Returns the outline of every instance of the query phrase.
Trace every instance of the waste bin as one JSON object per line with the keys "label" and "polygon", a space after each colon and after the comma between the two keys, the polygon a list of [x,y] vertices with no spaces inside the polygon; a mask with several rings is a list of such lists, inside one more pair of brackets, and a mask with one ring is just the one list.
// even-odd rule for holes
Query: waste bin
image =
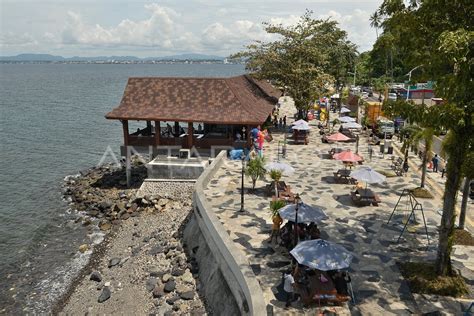
{"label": "waste bin", "polygon": [[393,147],[388,147],[387,152],[387,153],[391,155],[392,153],[393,155]]}
{"label": "waste bin", "polygon": [[384,144],[380,144],[380,153],[382,153],[383,155],[384,151],[384,146],[385,148]]}

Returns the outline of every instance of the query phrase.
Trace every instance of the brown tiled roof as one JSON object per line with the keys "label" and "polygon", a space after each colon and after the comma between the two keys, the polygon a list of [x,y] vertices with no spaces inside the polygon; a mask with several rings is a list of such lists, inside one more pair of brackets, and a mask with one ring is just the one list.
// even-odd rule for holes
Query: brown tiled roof
{"label": "brown tiled roof", "polygon": [[231,124],[262,124],[270,114],[279,96],[275,88],[270,89],[270,84],[256,80],[246,75],[236,77],[226,78],[165,78],[161,77],[139,78],[129,78],[123,97],[119,106],[105,115],[107,119],[195,122]]}

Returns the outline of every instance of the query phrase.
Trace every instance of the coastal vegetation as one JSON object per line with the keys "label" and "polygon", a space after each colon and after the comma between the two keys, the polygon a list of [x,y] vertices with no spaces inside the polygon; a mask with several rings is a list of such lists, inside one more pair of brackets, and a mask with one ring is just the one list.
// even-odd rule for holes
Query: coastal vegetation
{"label": "coastal vegetation", "polygon": [[277,25],[264,23],[266,32],[273,35],[278,35],[278,39],[272,42],[256,42],[248,46],[246,50],[233,55],[232,59],[242,59],[246,61],[246,69],[258,78],[271,80],[273,84],[284,89],[286,94],[292,97],[299,112],[299,116],[303,117],[314,101],[327,92],[333,86],[338,90],[347,77],[347,72],[352,69],[356,59],[356,46],[347,39],[347,33],[339,27],[337,22],[329,20],[321,20],[312,18],[312,11],[308,11],[300,17],[299,23],[291,26]]}
{"label": "coastal vegetation", "polygon": [[[393,78],[400,78],[412,68],[422,65],[416,79],[421,80],[430,79],[436,81],[436,94],[447,102],[443,105],[427,109],[423,106],[415,106],[402,101],[385,103],[384,111],[399,114],[422,127],[435,129],[442,127],[449,131],[444,144],[444,149],[448,158],[446,169],[447,177],[443,199],[443,209],[435,271],[436,275],[445,276],[453,276],[454,272],[451,266],[451,253],[453,242],[456,200],[461,181],[465,174],[463,170],[472,169],[472,165],[466,168],[465,163],[474,143],[474,85],[472,78],[474,32],[465,27],[472,24],[470,12],[473,11],[474,4],[470,1],[454,1],[438,0],[418,2],[413,0],[407,4],[400,0],[385,0],[377,10],[382,31],[371,53],[375,73]],[[424,111],[429,111],[430,115],[419,115]]]}

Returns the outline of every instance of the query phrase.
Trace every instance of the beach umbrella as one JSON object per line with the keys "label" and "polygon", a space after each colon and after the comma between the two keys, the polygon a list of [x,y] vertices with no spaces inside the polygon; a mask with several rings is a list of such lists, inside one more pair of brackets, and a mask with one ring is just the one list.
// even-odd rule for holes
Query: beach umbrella
{"label": "beach umbrella", "polygon": [[338,132],[331,135],[326,138],[329,141],[335,141],[333,142],[345,141],[350,140],[350,138],[343,134],[339,132]]}
{"label": "beach umbrella", "polygon": [[349,113],[352,111],[346,107],[342,106],[344,107],[341,107],[340,113]]}
{"label": "beach umbrella", "polygon": [[355,122],[350,122],[342,124],[342,127],[345,129],[361,129],[362,127],[363,126]]}
{"label": "beach umbrella", "polygon": [[298,263],[309,267],[323,271],[338,270],[348,268],[353,258],[353,254],[342,246],[326,240],[320,239],[315,239],[301,242],[294,248],[289,253],[296,259]]}
{"label": "beach umbrella", "polygon": [[[298,203],[298,212],[297,223],[304,223],[319,222],[322,220],[327,219],[327,217],[323,210],[319,207],[313,206],[303,203]],[[279,210],[279,213],[282,218],[291,221],[295,222],[296,212],[296,204],[288,204]]]}
{"label": "beach umbrella", "polygon": [[381,183],[385,181],[386,177],[383,175],[374,170],[369,166],[360,166],[359,168],[351,172],[350,175],[353,178],[359,181],[361,181],[372,184],[375,183]]}
{"label": "beach umbrella", "polygon": [[363,160],[363,158],[349,150],[347,150],[342,152],[334,154],[333,157],[336,161],[337,160],[345,162],[358,162]]}
{"label": "beach umbrella", "polygon": [[292,124],[292,129],[299,130],[309,130],[310,128],[309,123],[303,120],[298,120]]}
{"label": "beach umbrella", "polygon": [[279,162],[269,162],[271,163],[267,163],[264,167],[267,171],[274,170],[278,170],[282,172],[282,175],[288,176],[292,174],[294,172],[294,168],[290,165],[285,163]]}
{"label": "beach umbrella", "polygon": [[342,123],[347,123],[353,122],[357,121],[353,118],[348,116],[342,116],[344,117],[339,117],[338,120]]}

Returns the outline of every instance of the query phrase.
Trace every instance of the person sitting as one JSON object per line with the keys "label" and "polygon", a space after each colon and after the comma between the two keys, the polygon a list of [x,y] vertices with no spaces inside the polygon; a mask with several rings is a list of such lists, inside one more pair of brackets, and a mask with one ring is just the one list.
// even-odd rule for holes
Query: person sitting
{"label": "person sitting", "polygon": [[138,128],[136,129],[138,130],[130,135],[136,136],[139,136],[141,134],[141,130]]}
{"label": "person sitting", "polygon": [[349,292],[348,291],[348,283],[351,282],[350,276],[345,272],[341,271],[337,271],[332,278],[337,292],[338,294],[347,296]]}
{"label": "person sitting", "polygon": [[173,128],[172,127],[168,122],[166,128],[166,132],[168,136],[169,137],[174,136],[173,132]]}
{"label": "person sitting", "polygon": [[280,232],[280,241],[281,239],[280,245],[288,249],[291,247],[291,243],[293,236],[293,226],[291,222],[287,222],[282,228]]}
{"label": "person sitting", "polygon": [[308,226],[308,237],[310,240],[319,239],[320,239],[320,231],[317,226],[318,225],[313,222]]}
{"label": "person sitting", "polygon": [[236,140],[239,141],[240,141],[242,137],[240,133],[238,131],[236,134]]}
{"label": "person sitting", "polygon": [[183,127],[180,127],[179,134],[181,135],[186,134],[186,133]]}

